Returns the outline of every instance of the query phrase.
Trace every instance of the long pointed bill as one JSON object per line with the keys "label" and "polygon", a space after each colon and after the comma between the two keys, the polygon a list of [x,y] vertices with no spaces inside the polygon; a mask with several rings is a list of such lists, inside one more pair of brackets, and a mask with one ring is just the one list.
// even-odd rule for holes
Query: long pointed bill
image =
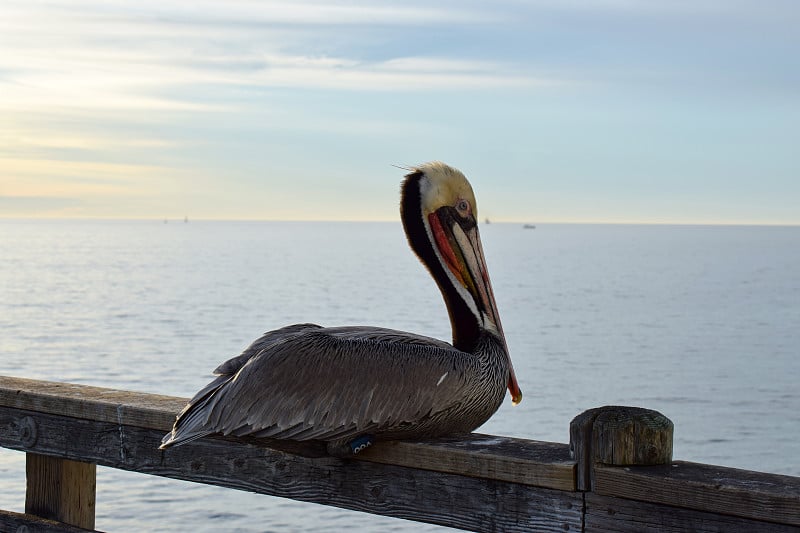
{"label": "long pointed bill", "polygon": [[522,393],[517,380],[504,335],[488,273],[477,226],[465,229],[454,219],[435,212],[427,215],[436,245],[448,269],[458,283],[470,296],[475,305],[473,311],[482,323],[484,328],[496,334],[502,341],[508,359],[509,375],[507,386],[512,398],[512,403],[517,406],[522,400]]}

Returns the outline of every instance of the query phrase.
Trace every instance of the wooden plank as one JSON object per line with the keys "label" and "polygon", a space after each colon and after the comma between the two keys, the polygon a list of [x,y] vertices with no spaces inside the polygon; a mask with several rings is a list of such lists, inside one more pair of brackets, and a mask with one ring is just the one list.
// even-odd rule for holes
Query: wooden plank
{"label": "wooden plank", "polygon": [[0,406],[12,407],[39,412],[122,424],[167,431],[171,428],[177,414],[187,402],[188,399],[161,395],[118,390],[77,384],[34,380],[0,375]]}
{"label": "wooden plank", "polygon": [[[377,514],[478,531],[580,531],[582,516],[582,494],[468,476],[355,460],[343,460],[325,456],[322,449],[306,448],[304,456],[237,440],[210,438],[162,451],[157,448],[164,431],[32,412],[20,409],[0,408],[0,446],[96,463],[100,465],[221,486]],[[35,420],[38,436],[34,443],[23,441],[19,429],[27,417]]]}
{"label": "wooden plank", "polygon": [[[575,462],[570,458],[568,445],[562,444],[474,434],[466,438],[424,442],[378,443],[356,458],[360,460],[474,476],[562,490],[575,490]],[[188,399],[65,383],[50,382],[0,376],[0,406],[11,407],[45,413],[166,431],[170,429],[177,413],[186,403]],[[285,450],[294,449],[302,454],[304,446],[295,447],[290,443],[263,440],[264,445]]]}
{"label": "wooden plank", "polygon": [[796,527],[694,510],[587,493],[586,498],[585,533],[610,532],[608,533],[683,533],[688,531],[702,533],[798,533]]}
{"label": "wooden plank", "polygon": [[668,465],[640,467],[614,467],[597,465],[595,469],[595,490],[597,494],[668,505],[796,526],[800,526],[800,478],[755,472],[717,466],[676,461]]}
{"label": "wooden plank", "polygon": [[27,481],[25,513],[87,529],[94,529],[95,521],[96,464],[31,453],[26,453],[26,473]]}
{"label": "wooden plank", "polygon": [[82,528],[69,525],[53,520],[46,519],[33,515],[0,510],[0,532],[35,533],[101,533],[95,530],[89,530]]}
{"label": "wooden plank", "polygon": [[500,480],[567,491],[575,491],[575,461],[570,458],[568,446],[564,444],[522,440],[479,434],[472,434],[466,437],[443,439],[421,442],[391,442],[379,443],[359,454],[358,459],[387,464],[391,464]]}
{"label": "wooden plank", "polygon": [[[154,449],[186,399],[77,385],[0,377],[0,445],[7,447],[117,467],[376,513],[472,529],[544,530],[575,527],[573,511],[582,509],[581,495],[535,488],[538,483],[563,488],[566,479],[574,480],[576,463],[568,458],[565,445],[472,434],[469,438],[419,443],[379,443],[354,460],[344,461],[328,457],[320,444],[212,438],[163,452]],[[733,518],[800,526],[800,478],[759,473],[708,465],[676,462],[664,466],[634,467],[595,466],[597,494],[683,508],[687,512],[704,512],[741,517]],[[418,484],[428,495],[441,488],[443,493],[427,499],[442,508],[433,510],[414,499]],[[263,471],[272,473],[270,479],[261,479]]]}

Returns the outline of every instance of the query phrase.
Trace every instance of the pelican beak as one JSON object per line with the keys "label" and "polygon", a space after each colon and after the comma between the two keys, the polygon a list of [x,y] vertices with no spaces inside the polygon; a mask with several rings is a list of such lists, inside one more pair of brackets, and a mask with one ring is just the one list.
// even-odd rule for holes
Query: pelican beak
{"label": "pelican beak", "polygon": [[512,404],[517,405],[521,403],[523,395],[516,378],[515,373],[509,357],[510,372],[507,386],[512,398]]}
{"label": "pelican beak", "polygon": [[505,339],[487,269],[477,225],[473,219],[469,220],[460,219],[448,209],[441,209],[427,215],[434,240],[447,268],[452,275],[456,284],[469,294],[476,307],[473,311],[479,319],[485,329],[495,334],[501,339],[508,359],[509,371],[507,386],[512,398],[512,403],[517,406],[522,400],[522,392],[518,384]]}

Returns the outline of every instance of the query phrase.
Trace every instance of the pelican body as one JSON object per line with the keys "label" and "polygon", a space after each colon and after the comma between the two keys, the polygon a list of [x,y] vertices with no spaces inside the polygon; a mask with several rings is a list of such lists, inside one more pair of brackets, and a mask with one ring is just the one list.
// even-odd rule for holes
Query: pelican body
{"label": "pelican body", "polygon": [[477,209],[471,185],[461,172],[438,161],[410,168],[401,186],[401,218],[410,245],[439,286],[451,320],[453,344],[416,334],[369,326],[323,327],[313,324],[293,325],[265,333],[240,355],[223,363],[213,373],[218,377],[198,392],[179,414],[173,428],[162,440],[161,449],[213,434],[327,442],[331,455],[355,454],[374,440],[422,439],[469,433],[486,421],[498,409],[508,388],[516,405],[523,397],[513,370],[489,278],[477,226]]}

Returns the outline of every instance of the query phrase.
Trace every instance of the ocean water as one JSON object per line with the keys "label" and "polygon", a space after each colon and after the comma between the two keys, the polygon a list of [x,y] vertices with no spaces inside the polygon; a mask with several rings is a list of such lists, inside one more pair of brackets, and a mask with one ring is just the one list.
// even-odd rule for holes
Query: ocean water
{"label": "ocean water", "polygon": [[[800,476],[800,227],[543,225],[527,230],[516,223],[481,226],[484,248],[510,350],[525,397],[517,408],[508,400],[480,431],[532,439],[567,442],[569,421],[585,409],[608,404],[638,405],[659,410],[675,422],[674,458]],[[210,379],[210,371],[268,329],[307,320],[325,325],[366,324],[402,329],[449,340],[449,323],[436,286],[408,249],[399,223],[331,223],[124,221],[0,221],[0,374],[79,383],[189,397]],[[354,528],[370,531],[435,531],[433,526],[98,467],[97,528],[109,531],[297,531]],[[22,512],[24,506],[24,454],[0,448],[0,508]]]}

